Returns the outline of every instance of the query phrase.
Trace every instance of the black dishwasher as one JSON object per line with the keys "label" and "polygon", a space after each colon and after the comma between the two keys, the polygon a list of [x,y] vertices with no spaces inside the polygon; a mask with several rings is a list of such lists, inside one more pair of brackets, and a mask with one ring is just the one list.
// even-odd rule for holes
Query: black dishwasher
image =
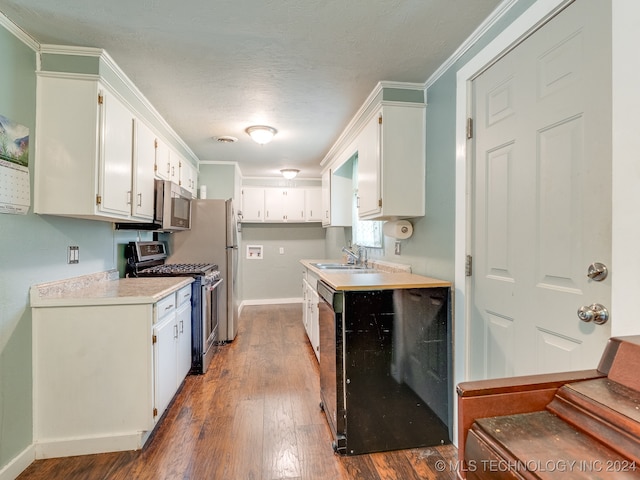
{"label": "black dishwasher", "polygon": [[320,298],[320,382],[321,404],[333,435],[333,447],[336,452],[349,455],[437,445],[450,443],[452,411],[450,301],[449,287],[360,291],[336,291],[320,280],[317,287]]}

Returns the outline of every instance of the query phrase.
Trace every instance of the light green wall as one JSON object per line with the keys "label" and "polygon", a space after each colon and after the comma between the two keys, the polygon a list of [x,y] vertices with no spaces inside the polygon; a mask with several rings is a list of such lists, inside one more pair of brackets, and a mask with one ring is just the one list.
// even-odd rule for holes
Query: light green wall
{"label": "light green wall", "polygon": [[234,189],[236,168],[234,164],[205,164],[201,163],[199,169],[198,188],[206,184],[207,189],[207,198],[212,199],[221,199],[225,200],[234,197]]}
{"label": "light green wall", "polygon": [[[0,470],[32,444],[32,386],[31,311],[29,305],[30,285],[117,268],[122,244],[135,239],[135,233],[113,231],[112,223],[34,215],[31,210],[27,215],[0,214],[0,327]],[[4,28],[0,26],[0,56],[3,65],[0,71],[0,113],[30,129],[29,167],[32,191],[35,162],[35,119],[36,53]],[[65,263],[68,245],[78,245],[80,249],[80,263],[72,266]]]}
{"label": "light green wall", "polygon": [[[325,231],[318,222],[307,224],[242,224],[242,239],[240,249],[240,263],[242,270],[241,300],[247,301],[267,299],[290,298],[300,298],[302,294],[302,267],[298,260],[303,259],[324,259],[325,245]],[[259,260],[246,258],[247,245],[263,245],[263,258]],[[283,254],[278,253],[280,248],[284,250]]]}

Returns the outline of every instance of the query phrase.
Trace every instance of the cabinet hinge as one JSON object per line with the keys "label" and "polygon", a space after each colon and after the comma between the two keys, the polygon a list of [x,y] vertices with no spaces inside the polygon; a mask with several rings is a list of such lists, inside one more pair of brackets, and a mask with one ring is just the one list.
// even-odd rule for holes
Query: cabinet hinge
{"label": "cabinet hinge", "polygon": [[102,94],[98,94],[98,104],[101,105],[104,103],[104,96]]}
{"label": "cabinet hinge", "polygon": [[382,207],[382,201],[381,197],[378,201],[378,206],[381,207]]}
{"label": "cabinet hinge", "polygon": [[154,164],[154,172],[157,172],[158,169],[157,165]]}
{"label": "cabinet hinge", "polygon": [[157,337],[154,333],[154,335],[152,335],[152,344],[158,343],[157,342]]}
{"label": "cabinet hinge", "polygon": [[382,115],[380,115],[378,119],[378,123],[381,124],[382,124]]}
{"label": "cabinet hinge", "polygon": [[154,148],[156,148],[157,150],[158,146],[158,140],[156,139],[154,139]]}
{"label": "cabinet hinge", "polygon": [[472,276],[472,271],[473,267],[472,262],[472,256],[470,255],[466,255],[465,268],[465,276],[470,277],[468,276]]}
{"label": "cabinet hinge", "polygon": [[96,195],[96,204],[99,205],[101,204],[102,200],[101,195],[97,194],[99,195]]}
{"label": "cabinet hinge", "polygon": [[156,417],[158,415],[158,411],[157,408],[153,408],[153,417]]}
{"label": "cabinet hinge", "polygon": [[466,138],[468,139],[472,139],[473,137],[473,120],[470,116],[468,119],[467,117],[466,134]]}

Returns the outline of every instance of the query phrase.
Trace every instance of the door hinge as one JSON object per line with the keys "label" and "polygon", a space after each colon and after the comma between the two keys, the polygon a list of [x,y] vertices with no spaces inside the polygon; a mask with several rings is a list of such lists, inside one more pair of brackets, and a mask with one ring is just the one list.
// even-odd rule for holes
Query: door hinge
{"label": "door hinge", "polygon": [[101,105],[104,103],[104,96],[102,94],[98,94],[98,104]]}
{"label": "door hinge", "polygon": [[156,417],[158,415],[158,411],[157,408],[153,408],[153,417]]}
{"label": "door hinge", "polygon": [[465,267],[465,276],[470,277],[468,276],[472,276],[472,271],[473,267],[472,262],[472,258],[471,254],[466,256]]}
{"label": "door hinge", "polygon": [[381,124],[382,124],[382,115],[380,115],[378,119],[378,123]]}
{"label": "door hinge", "polygon": [[152,344],[158,343],[157,342],[157,337],[154,333],[154,335],[152,335]]}
{"label": "door hinge", "polygon": [[97,194],[99,195],[96,195],[96,204],[99,205],[101,204],[102,200],[101,195]]}
{"label": "door hinge", "polygon": [[466,138],[468,139],[472,139],[473,137],[473,120],[470,116],[468,119],[467,117],[466,134]]}
{"label": "door hinge", "polygon": [[382,207],[382,201],[381,197],[378,201],[378,206],[381,207]]}
{"label": "door hinge", "polygon": [[156,139],[154,139],[154,148],[156,148],[157,150],[158,146],[158,140]]}

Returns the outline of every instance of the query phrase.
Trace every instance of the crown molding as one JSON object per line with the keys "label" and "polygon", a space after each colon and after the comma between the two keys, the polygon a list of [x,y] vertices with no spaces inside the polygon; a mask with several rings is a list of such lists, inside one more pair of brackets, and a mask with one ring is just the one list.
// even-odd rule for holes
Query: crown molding
{"label": "crown molding", "polygon": [[35,52],[38,52],[39,48],[39,44],[37,41],[8,18],[4,13],[0,12],[0,26],[2,26],[11,33],[23,43],[30,48]]}
{"label": "crown molding", "polygon": [[424,84],[425,91],[431,86],[469,50],[480,38],[504,16],[519,0],[504,0],[474,31],[458,48],[427,80]]}

